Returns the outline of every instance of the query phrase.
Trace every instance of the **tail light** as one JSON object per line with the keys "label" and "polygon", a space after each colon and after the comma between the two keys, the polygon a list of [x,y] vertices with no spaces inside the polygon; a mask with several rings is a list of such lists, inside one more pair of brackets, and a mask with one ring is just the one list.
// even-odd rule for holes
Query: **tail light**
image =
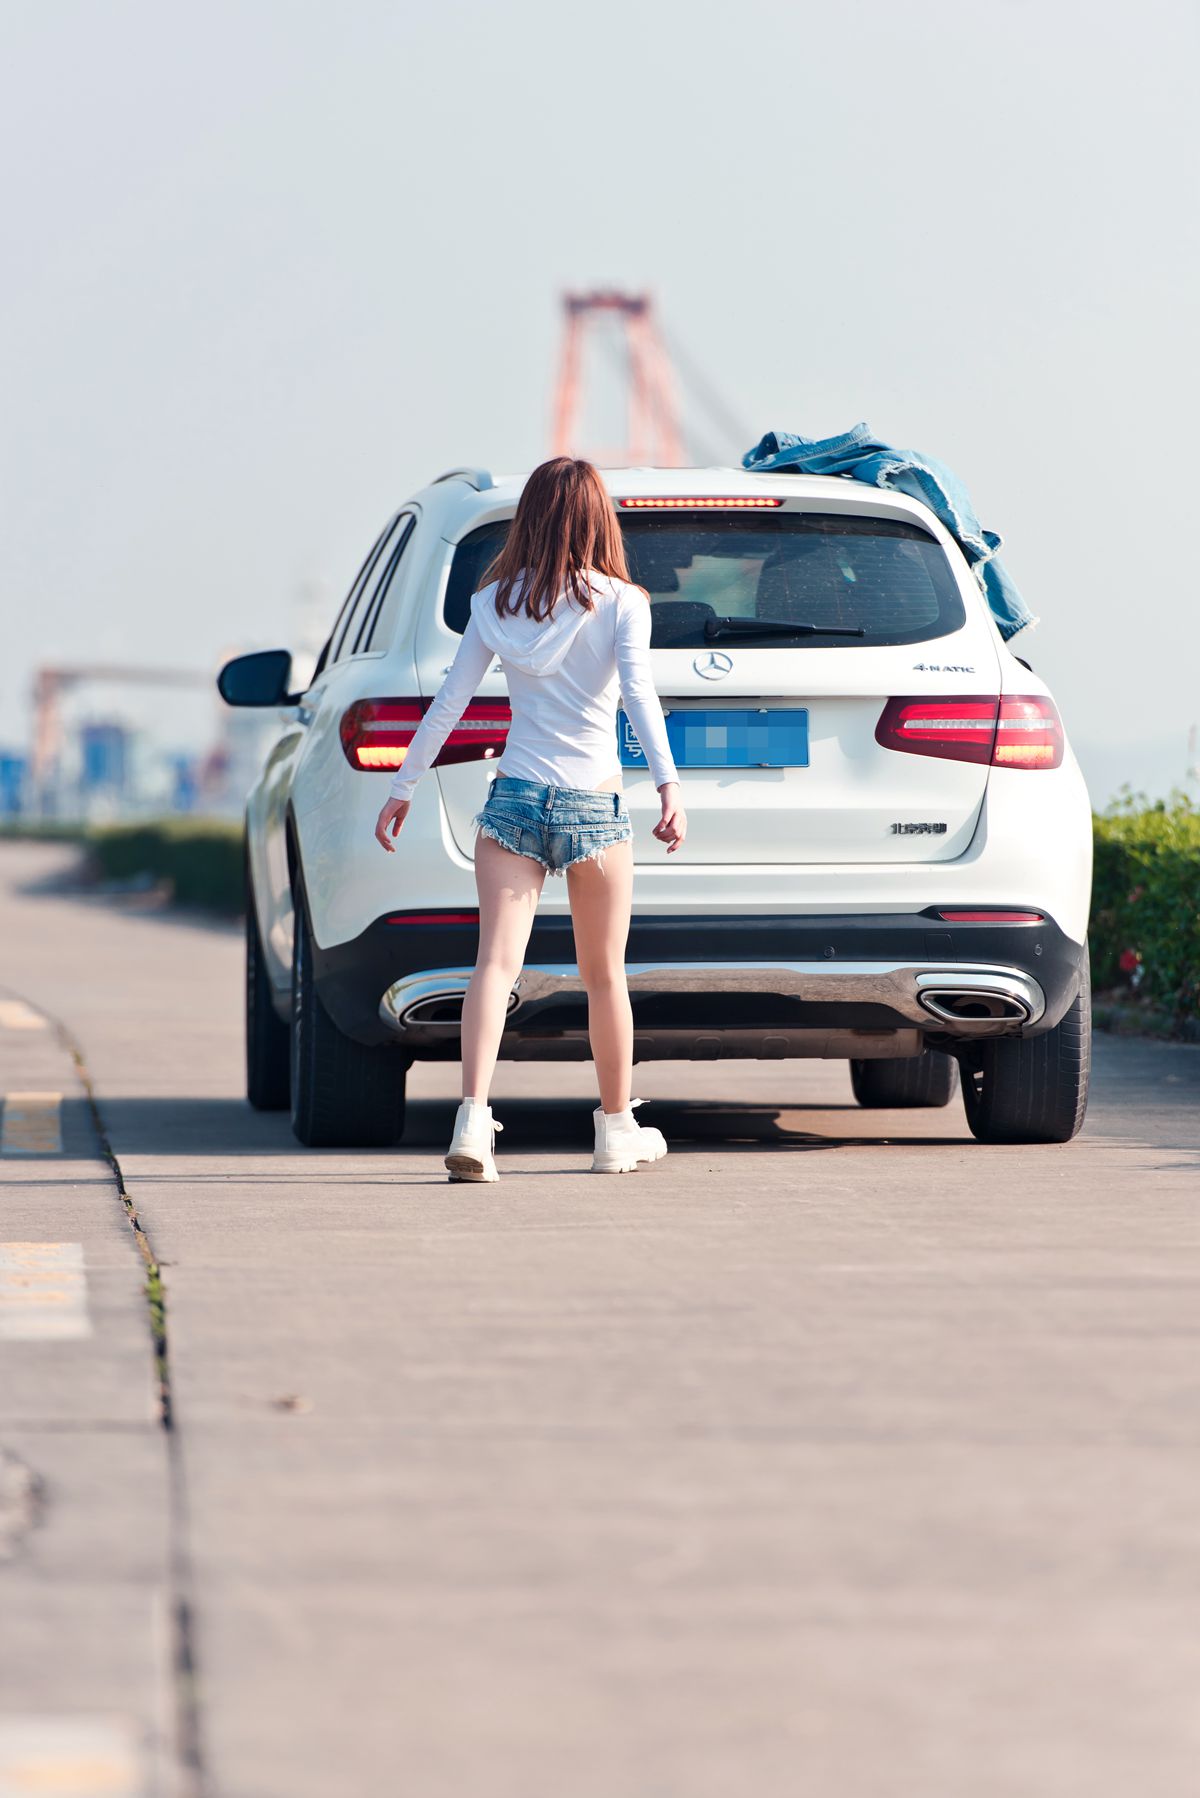
{"label": "tail light", "polygon": [[479,926],[479,910],[465,910],[442,909],[433,911],[412,911],[387,915],[386,923],[393,926],[412,927],[463,925]]}
{"label": "tail light", "polygon": [[1005,696],[1001,698],[996,740],[992,758],[994,765],[1031,769],[1049,769],[1061,765],[1064,753],[1064,736],[1060,718],[1053,701],[1041,696]]}
{"label": "tail light", "polygon": [[1057,768],[1063,760],[1064,740],[1061,721],[1054,703],[1044,696],[993,696],[889,698],[876,727],[875,740],[887,749],[976,763],[1026,769]]}
{"label": "tail light", "polygon": [[[408,749],[429,702],[417,699],[363,699],[351,705],[340,720],[340,734],[343,750],[352,767],[364,771],[399,769]],[[472,699],[435,759],[434,766],[496,757],[502,751],[512,719],[509,701],[501,699]]]}
{"label": "tail light", "polygon": [[876,739],[883,747],[910,753],[989,764],[996,732],[998,699],[987,696],[966,698],[889,698],[875,730]]}

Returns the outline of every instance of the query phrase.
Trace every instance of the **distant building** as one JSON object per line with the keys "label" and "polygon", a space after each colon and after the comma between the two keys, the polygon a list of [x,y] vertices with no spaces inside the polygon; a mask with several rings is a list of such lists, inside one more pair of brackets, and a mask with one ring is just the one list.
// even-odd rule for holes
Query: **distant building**
{"label": "distant building", "polygon": [[28,804],[28,756],[18,751],[0,750],[0,818],[14,818],[23,814]]}
{"label": "distant building", "polygon": [[180,813],[189,813],[196,809],[198,786],[197,757],[188,755],[175,755],[167,758],[172,774],[171,810]]}
{"label": "distant building", "polygon": [[120,801],[127,794],[130,771],[130,732],[124,724],[114,721],[84,722],[79,732],[80,764],[80,790],[84,801],[100,796],[113,801]]}

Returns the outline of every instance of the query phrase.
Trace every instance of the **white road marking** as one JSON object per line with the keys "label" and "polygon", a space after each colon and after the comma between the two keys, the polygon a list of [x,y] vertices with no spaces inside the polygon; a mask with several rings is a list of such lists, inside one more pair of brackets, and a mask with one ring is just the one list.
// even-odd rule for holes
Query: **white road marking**
{"label": "white road marking", "polygon": [[[0,1242],[0,1340],[74,1340],[89,1337],[93,1332],[87,1304],[87,1284],[81,1243],[32,1242]],[[5,1788],[0,1781],[0,1798],[5,1798]]]}
{"label": "white road marking", "polygon": [[0,1717],[0,1798],[115,1798],[144,1798],[146,1788],[139,1732],[131,1720],[120,1717],[29,1715]]}
{"label": "white road marking", "polygon": [[11,1030],[25,1030],[42,1029],[46,1027],[46,1019],[23,1001],[19,1000],[0,1000],[0,1028]]}
{"label": "white road marking", "polygon": [[62,1152],[61,1121],[61,1092],[15,1092],[5,1095],[0,1123],[0,1154],[26,1155],[31,1154],[57,1154]]}

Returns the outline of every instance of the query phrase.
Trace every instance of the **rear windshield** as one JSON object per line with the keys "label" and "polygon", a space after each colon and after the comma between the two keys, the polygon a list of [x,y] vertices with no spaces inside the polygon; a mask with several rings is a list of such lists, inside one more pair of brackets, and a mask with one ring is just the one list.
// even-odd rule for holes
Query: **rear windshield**
{"label": "rear windshield", "polygon": [[[903,521],[852,515],[781,512],[766,516],[685,514],[621,516],[632,579],[648,590],[652,604],[652,645],[692,649],[716,641],[774,646],[845,647],[914,643],[948,634],[965,624],[964,604],[942,546],[920,527]],[[456,632],[466,629],[471,595],[508,533],[508,521],[487,525],[467,536],[455,551],[445,599],[445,621]],[[771,625],[817,625],[817,634],[795,634]],[[721,627],[723,619],[754,622],[754,630]]]}

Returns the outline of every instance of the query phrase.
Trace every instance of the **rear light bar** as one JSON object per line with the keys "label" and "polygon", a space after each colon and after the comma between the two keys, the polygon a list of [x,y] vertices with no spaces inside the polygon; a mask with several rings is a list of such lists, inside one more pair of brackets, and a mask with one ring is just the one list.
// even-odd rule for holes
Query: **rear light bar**
{"label": "rear light bar", "polygon": [[933,914],[942,921],[953,923],[1039,924],[1045,921],[1044,915],[1034,911],[1018,909],[977,909],[951,910],[939,909]]}
{"label": "rear light bar", "polygon": [[[421,699],[361,699],[350,706],[339,723],[342,748],[351,766],[360,771],[394,770],[402,766],[408,748],[429,702]],[[506,699],[472,699],[435,759],[434,766],[480,759],[492,759],[502,751],[511,722],[511,707]]]}
{"label": "rear light bar", "polygon": [[899,751],[996,766],[1027,769],[1052,769],[1061,765],[1064,754],[1064,734],[1055,703],[1043,696],[950,696],[889,698],[876,727],[875,738],[883,747]]}
{"label": "rear light bar", "polygon": [[782,497],[764,496],[741,496],[719,497],[708,496],[688,497],[624,497],[618,503],[622,509],[759,509],[780,507],[784,502]]}

